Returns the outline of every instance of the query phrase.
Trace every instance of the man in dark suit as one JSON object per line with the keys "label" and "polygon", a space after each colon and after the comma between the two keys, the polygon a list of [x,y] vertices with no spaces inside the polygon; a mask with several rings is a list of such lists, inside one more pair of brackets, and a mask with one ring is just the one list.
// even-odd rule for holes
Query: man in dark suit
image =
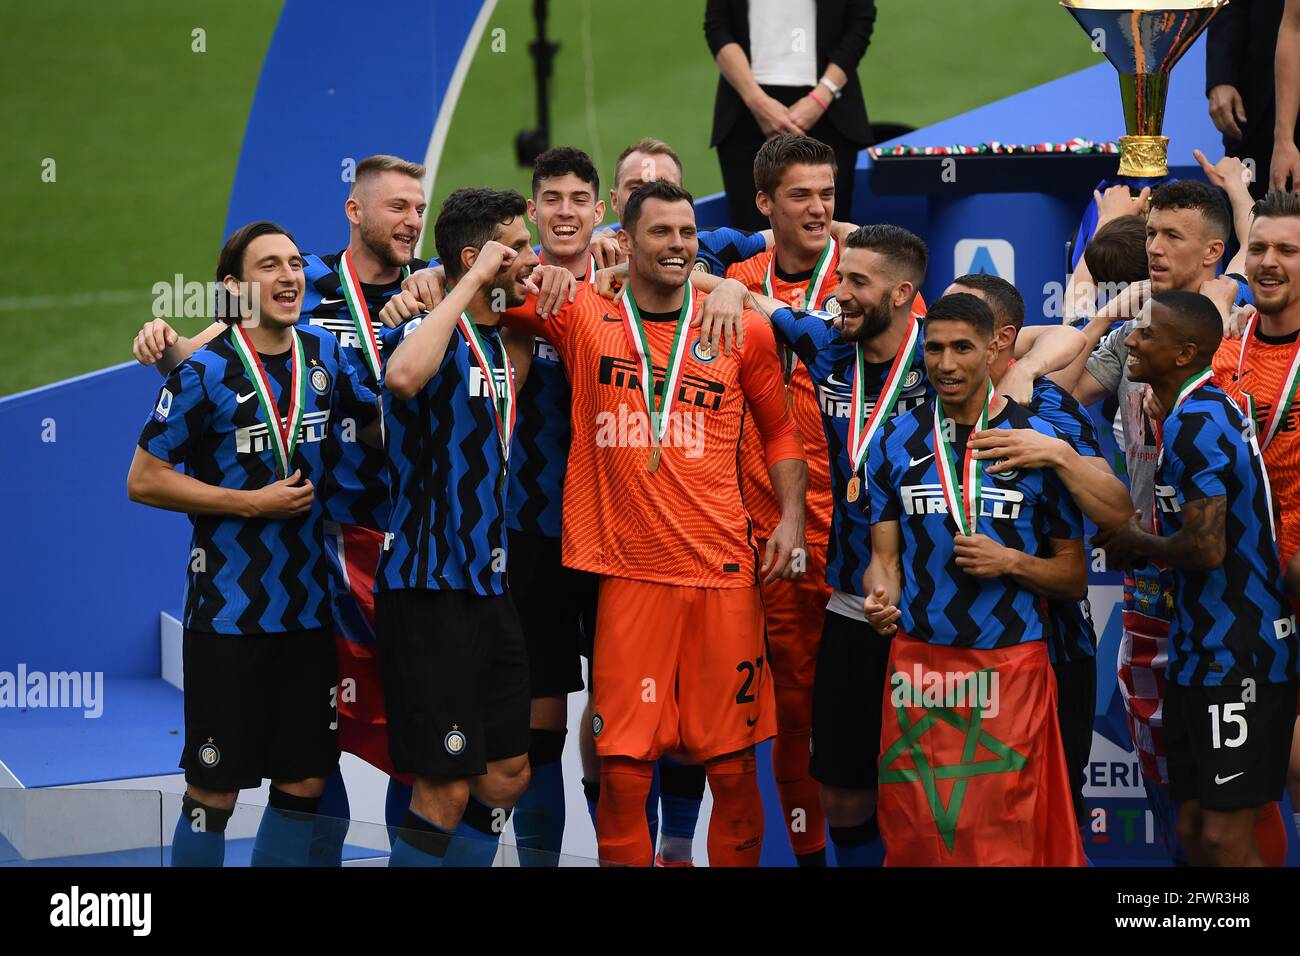
{"label": "man in dark suit", "polygon": [[850,217],[857,152],[873,142],[857,69],[869,42],[876,14],[873,0],[708,0],[705,17],[705,35],[721,73],[716,96],[711,144],[717,149],[733,227],[758,231],[768,225],[756,208],[752,164],[759,145],[776,133],[805,133],[833,147],[838,163],[836,207]]}
{"label": "man in dark suit", "polygon": [[1251,193],[1258,199],[1268,190],[1274,145],[1275,108],[1274,56],[1285,0],[1232,0],[1212,21],[1207,32],[1206,65],[1206,89],[1210,117],[1223,136],[1225,154],[1254,162],[1254,181],[1251,185]]}

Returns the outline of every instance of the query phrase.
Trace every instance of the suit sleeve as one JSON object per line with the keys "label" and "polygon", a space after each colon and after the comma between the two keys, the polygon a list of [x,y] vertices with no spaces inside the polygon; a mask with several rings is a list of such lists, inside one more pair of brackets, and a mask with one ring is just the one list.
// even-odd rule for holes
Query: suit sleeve
{"label": "suit sleeve", "polygon": [[757,425],[763,445],[766,464],[769,468],[778,462],[792,459],[805,460],[803,443],[785,395],[782,373],[771,329],[760,317],[751,312],[745,312],[744,349],[741,356],[740,383]]}
{"label": "suit sleeve", "polygon": [[1208,28],[1206,40],[1206,68],[1205,91],[1206,95],[1216,86],[1225,84],[1235,86],[1240,92],[1242,87],[1242,72],[1247,50],[1247,9],[1245,3],[1229,3],[1227,8],[1220,11]]}
{"label": "suit sleeve", "polygon": [[729,43],[738,42],[732,27],[730,0],[707,0],[704,25],[705,36],[711,53],[715,58],[720,49]]}
{"label": "suit sleeve", "polygon": [[187,361],[177,366],[170,374],[159,391],[154,410],[147,421],[138,440],[139,448],[175,466],[187,457],[194,442],[205,430],[212,407],[197,368]]}
{"label": "suit sleeve", "polygon": [[846,15],[838,42],[831,50],[828,60],[837,65],[848,75],[853,75],[868,46],[873,29],[876,12],[874,0],[851,0],[847,5]]}

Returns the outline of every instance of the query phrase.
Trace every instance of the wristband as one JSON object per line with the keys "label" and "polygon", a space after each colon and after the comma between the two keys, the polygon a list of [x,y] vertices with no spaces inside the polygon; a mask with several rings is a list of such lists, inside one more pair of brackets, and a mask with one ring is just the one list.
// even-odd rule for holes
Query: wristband
{"label": "wristband", "polygon": [[819,105],[823,112],[827,111],[829,108],[829,104],[822,101],[814,92],[807,94],[809,98]]}

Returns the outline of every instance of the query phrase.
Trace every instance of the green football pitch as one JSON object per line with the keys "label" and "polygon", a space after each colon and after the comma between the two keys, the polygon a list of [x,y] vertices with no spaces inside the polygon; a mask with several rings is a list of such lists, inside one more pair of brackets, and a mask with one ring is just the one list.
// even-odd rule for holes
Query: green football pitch
{"label": "green football pitch", "polygon": [[[0,102],[7,129],[0,139],[0,201],[6,213],[0,269],[0,328],[7,346],[0,354],[0,394],[12,393],[127,360],[132,336],[148,315],[154,282],[209,277],[219,244],[247,112],[279,9],[270,0],[124,0],[109,4],[45,0],[38,4],[8,4],[0,23]],[[552,142],[577,144],[592,153],[604,177],[622,145],[648,134],[670,141],[684,158],[687,187],[700,196],[721,188],[716,159],[707,146],[716,73],[702,33],[704,0],[551,0],[550,34],[561,46],[554,72]],[[1054,0],[878,0],[879,20],[860,70],[873,120],[926,125],[1098,62],[1086,38]],[[530,0],[500,0],[469,72],[431,198],[434,208],[451,189],[464,184],[528,189],[529,173],[514,165],[513,135],[536,122],[529,45],[533,35]],[[492,30],[504,28],[505,51],[492,51]],[[204,52],[193,51],[195,29],[203,29]],[[179,323],[184,333],[204,324],[194,319]]]}

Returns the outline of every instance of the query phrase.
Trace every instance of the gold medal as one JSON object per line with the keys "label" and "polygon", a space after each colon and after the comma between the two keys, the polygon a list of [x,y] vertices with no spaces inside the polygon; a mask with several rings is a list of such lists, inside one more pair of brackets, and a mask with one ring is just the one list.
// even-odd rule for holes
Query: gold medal
{"label": "gold medal", "polygon": [[861,485],[859,477],[856,474],[850,478],[847,487],[846,495],[848,503],[853,503],[857,501],[860,495]]}
{"label": "gold medal", "polygon": [[647,471],[652,474],[656,472],[660,466],[662,455],[660,446],[656,446],[650,451],[647,467]]}

